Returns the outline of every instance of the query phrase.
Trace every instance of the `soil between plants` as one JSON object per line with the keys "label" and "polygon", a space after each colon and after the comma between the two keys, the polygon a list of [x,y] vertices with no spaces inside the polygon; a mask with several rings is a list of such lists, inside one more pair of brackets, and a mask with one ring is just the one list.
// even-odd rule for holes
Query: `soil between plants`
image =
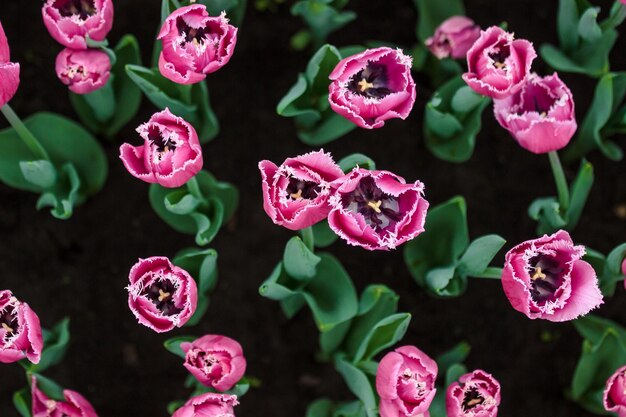
{"label": "soil between plants", "polygon": [[[289,50],[289,39],[303,24],[283,5],[274,13],[257,11],[250,5],[240,32],[235,55],[228,66],[208,78],[212,104],[221,123],[221,135],[204,147],[205,169],[240,188],[242,202],[233,222],[222,230],[212,245],[219,253],[219,283],[206,316],[199,326],[159,335],[137,324],[127,306],[127,273],[138,257],[169,255],[193,244],[193,237],[175,233],[152,212],[147,199],[148,186],[128,175],[117,156],[120,142],[138,143],[134,127],[147,120],[155,109],[146,99],[138,116],[111,142],[103,142],[111,168],[105,189],[77,210],[69,221],[54,220],[46,211],[35,212],[36,196],[0,185],[0,285],[28,302],[48,328],[65,316],[71,316],[72,343],[64,362],[46,373],[68,388],[78,390],[90,400],[101,417],[166,416],[166,403],[189,396],[183,384],[186,374],[180,359],[165,351],[161,342],[177,334],[223,333],[242,342],[248,362],[248,373],[262,380],[262,386],[242,397],[237,416],[302,416],[308,403],[324,395],[340,401],[354,399],[330,364],[316,363],[317,331],[308,312],[286,321],[276,303],[258,296],[258,287],[279,260],[290,233],[272,224],[263,211],[257,162],[265,158],[276,162],[313,149],[298,142],[292,121],[275,115],[275,105],[305,67],[310,53]],[[497,280],[471,280],[467,294],[452,300],[430,299],[412,280],[402,261],[402,251],[372,253],[338,242],[329,249],[344,265],[360,290],[370,283],[385,283],[400,294],[400,310],[412,313],[412,323],[402,343],[416,345],[434,357],[464,339],[472,345],[468,368],[483,368],[496,376],[503,388],[500,416],[574,417],[591,415],[564,398],[583,342],[571,325],[530,320],[511,308]],[[433,89],[418,77],[418,102],[407,121],[393,121],[376,131],[357,130],[324,148],[338,158],[359,151],[372,157],[380,167],[426,183],[426,196],[433,206],[459,193],[466,197],[471,237],[497,232],[508,240],[506,248],[534,236],[535,224],[526,216],[526,208],[535,197],[555,194],[547,157],[532,155],[517,146],[486,109],[474,156],[469,162],[459,165],[442,162],[427,152],[422,139],[422,111]],[[54,58],[62,48],[51,39],[42,24],[39,2],[3,2],[0,17],[10,41],[13,60],[22,63],[21,87],[10,105],[23,117],[43,109],[75,117],[65,90],[54,74]],[[617,217],[615,207],[626,203],[626,162],[613,163],[596,153],[590,155],[597,179],[582,219],[573,235],[575,240],[605,253],[626,239],[626,221]],[[379,39],[407,46],[414,45],[416,16],[411,0],[361,1],[348,4],[360,17],[329,39],[338,46]],[[517,36],[532,40],[538,46],[545,42],[556,43],[556,1],[503,2],[492,0],[467,0],[467,14],[484,27],[506,21]],[[159,2],[152,0],[116,1],[115,27],[108,38],[114,43],[125,33],[134,33],[141,43],[144,62],[148,62],[159,19]],[[0,416],[16,416],[10,396],[25,384],[19,365],[1,365]],[[595,80],[565,73],[562,77],[574,92],[580,122],[592,96]],[[626,324],[623,287],[597,313]],[[615,46],[611,64],[617,69],[626,69],[624,37]],[[539,57],[533,69],[544,74],[549,70]],[[567,168],[571,180],[577,166]],[[496,259],[497,265],[503,262],[503,252]]]}

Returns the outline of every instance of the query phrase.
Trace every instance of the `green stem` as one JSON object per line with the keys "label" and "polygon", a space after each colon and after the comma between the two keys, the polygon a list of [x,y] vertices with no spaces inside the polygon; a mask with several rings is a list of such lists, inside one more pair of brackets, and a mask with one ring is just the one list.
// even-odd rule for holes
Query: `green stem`
{"label": "green stem", "polygon": [[17,115],[7,103],[0,110],[6,118],[23,142],[35,156],[39,160],[45,160],[50,161],[49,155],[40,143],[28,129]]}
{"label": "green stem", "polygon": [[557,187],[560,209],[563,213],[569,208],[570,200],[569,189],[563,169],[557,151],[552,151],[548,153],[548,154],[555,181]]}
{"label": "green stem", "polygon": [[193,196],[199,199],[204,200],[204,198],[200,189],[196,176],[195,176],[188,180],[186,184],[189,191]]}
{"label": "green stem", "polygon": [[488,267],[481,274],[472,275],[470,276],[474,278],[489,279],[501,279],[502,274],[503,270],[502,268],[494,267]]}
{"label": "green stem", "polygon": [[314,252],[314,236],[312,227],[306,227],[308,228],[301,229],[300,232],[303,241],[306,246],[313,252]]}

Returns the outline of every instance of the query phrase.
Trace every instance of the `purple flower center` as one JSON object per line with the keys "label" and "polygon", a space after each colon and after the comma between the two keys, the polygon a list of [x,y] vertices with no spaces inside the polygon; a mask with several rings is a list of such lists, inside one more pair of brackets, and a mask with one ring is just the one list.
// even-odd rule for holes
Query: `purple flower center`
{"label": "purple flower center", "polygon": [[303,199],[312,200],[316,198],[320,193],[321,189],[319,184],[311,181],[306,181],[293,177],[289,178],[289,183],[286,189],[287,196],[294,200],[298,200]]}
{"label": "purple flower center", "polygon": [[174,285],[169,279],[161,277],[149,286],[144,289],[141,294],[147,298],[155,304],[157,308],[163,315],[168,316],[175,315],[181,312],[183,308],[179,308],[175,305],[173,297],[177,288]]}
{"label": "purple flower center", "polygon": [[193,28],[187,24],[183,18],[179,17],[176,21],[176,25],[180,35],[184,37],[181,46],[183,46],[187,43],[192,43],[195,45],[200,45],[204,43],[208,39],[208,35],[211,33],[211,29],[209,27],[199,28]]}
{"label": "purple flower center", "polygon": [[148,138],[150,141],[156,148],[159,153],[170,151],[174,151],[176,148],[176,144],[169,138],[164,138],[162,133],[160,129],[155,125],[149,125],[147,132]]}
{"label": "purple flower center", "polygon": [[19,330],[18,318],[14,306],[10,305],[0,312],[0,329],[5,330],[4,338],[4,342],[6,342],[18,332]]}
{"label": "purple flower center", "polygon": [[350,80],[347,87],[352,93],[369,98],[373,98],[380,99],[392,93],[392,92],[388,87],[388,81],[387,68],[385,65],[376,63],[368,62],[365,68],[356,73]]}
{"label": "purple flower center", "polygon": [[78,16],[81,20],[85,20],[96,13],[96,8],[94,0],[57,0],[53,5],[59,12],[61,16],[65,17]]}
{"label": "purple flower center", "polygon": [[543,116],[546,116],[557,102],[557,97],[551,95],[547,89],[539,85],[528,83],[522,92],[522,105],[518,110],[518,116],[528,112],[535,112]]}
{"label": "purple flower center", "polygon": [[540,254],[530,259],[529,264],[529,272],[531,279],[531,298],[537,303],[542,304],[553,299],[556,291],[561,285],[563,281],[563,277],[564,267],[560,261],[550,256]]}
{"label": "purple flower center", "polygon": [[366,177],[361,179],[358,186],[351,192],[342,195],[342,202],[344,209],[363,215],[367,224],[378,232],[392,228],[402,217],[399,211],[399,203],[397,198],[385,193],[377,187],[372,177]]}
{"label": "purple flower center", "polygon": [[479,405],[484,404],[485,400],[484,396],[480,393],[476,387],[472,387],[465,391],[464,396],[462,403],[462,408],[464,412],[470,410]]}
{"label": "purple flower center", "polygon": [[489,53],[489,57],[492,61],[493,66],[498,69],[502,69],[506,70],[506,60],[510,55],[510,48],[508,44],[504,43],[501,43],[495,47],[496,51],[491,53]]}

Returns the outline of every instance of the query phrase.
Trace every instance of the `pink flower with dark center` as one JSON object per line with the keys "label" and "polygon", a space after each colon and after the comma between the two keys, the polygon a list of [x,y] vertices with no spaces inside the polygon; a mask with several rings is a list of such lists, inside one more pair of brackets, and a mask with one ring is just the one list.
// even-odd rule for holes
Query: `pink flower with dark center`
{"label": "pink flower with dark center", "polygon": [[334,190],[329,200],[332,208],[328,218],[330,228],[350,245],[360,246],[369,250],[388,250],[412,239],[424,231],[424,224],[429,203],[423,198],[424,185],[419,181],[407,184],[403,178],[387,171],[371,171],[356,167],[352,172],[332,183]]}
{"label": "pink flower with dark center", "polygon": [[442,59],[450,56],[455,59],[463,58],[474,43],[480,36],[481,31],[479,26],[475,24],[473,20],[465,16],[453,16],[442,22],[431,37],[426,40],[425,44],[438,59]]}
{"label": "pink flower with dark center", "polygon": [[67,48],[59,53],[56,59],[56,72],[59,79],[73,92],[77,94],[88,94],[105,86],[110,78],[111,63],[107,54],[99,50],[92,49],[84,50],[75,50]]}
{"label": "pink flower with dark center", "polygon": [[206,386],[211,387],[220,392],[226,391],[230,389],[244,376],[246,368],[246,363],[241,345],[236,341],[228,337],[217,335],[206,335],[190,343],[187,342],[181,343],[181,348],[186,354],[184,366],[194,375],[199,382]]}
{"label": "pink flower with dark center", "polygon": [[180,117],[175,116],[166,108],[165,110],[154,114],[149,121],[138,127],[137,131],[144,140],[144,144],[139,146],[133,146],[127,143],[122,144],[120,148],[120,157],[130,174],[148,183],[157,183],[165,187],[172,188],[178,187],[184,184],[202,169],[203,162],[202,151],[196,131],[193,126]]}
{"label": "pink flower with dark center", "polygon": [[129,275],[130,284],[127,288],[129,295],[129,307],[140,323],[160,333],[169,331],[176,327],[181,327],[188,321],[196,310],[197,302],[197,288],[196,283],[186,270],[173,265],[167,257],[151,257],[146,259],[140,259],[132,268]]}
{"label": "pink flower with dark center", "polygon": [[561,81],[556,73],[551,76],[541,77],[532,72],[526,79],[520,91],[503,99],[494,101],[494,114],[500,125],[509,131],[522,147],[534,153],[539,154],[561,149],[567,145],[577,129],[577,125],[575,117],[573,96],[567,86]]}
{"label": "pink flower with dark center", "polygon": [[509,251],[505,256],[505,263],[501,281],[505,293],[514,308],[533,320],[539,318],[557,322],[572,320],[589,312],[603,303],[603,298],[598,286],[596,274],[591,265],[581,259],[585,253],[584,246],[575,246],[568,233],[561,230],[550,236],[546,235],[540,238],[523,242]]}
{"label": "pink flower with dark center", "polygon": [[98,417],[91,404],[79,393],[71,390],[63,390],[65,401],[58,401],[51,399],[38,388],[36,377],[32,376],[31,394],[32,396],[32,413],[33,417]]}
{"label": "pink flower with dark center", "polygon": [[481,370],[476,370],[471,373],[466,374],[460,377],[458,382],[455,382],[448,387],[446,395],[446,408],[448,417],[496,417],[498,409],[501,399],[500,386],[499,382],[491,375]]}
{"label": "pink flower with dark center", "polygon": [[86,37],[96,41],[103,41],[112,27],[114,10],[112,0],[47,0],[42,9],[43,21],[50,34],[56,41],[69,48],[76,49],[88,49]]}
{"label": "pink flower with dark center", "polygon": [[234,412],[234,406],[238,405],[237,396],[233,395],[211,393],[207,393],[192,398],[186,402],[186,404],[177,410],[171,417],[235,417]]}
{"label": "pink flower with dark center", "polygon": [[10,290],[2,290],[0,293],[0,363],[12,363],[26,358],[33,363],[37,364],[40,360],[43,347],[43,340],[40,322],[38,317],[29,306],[28,304],[20,301],[15,298]]}
{"label": "pink flower with dark center", "polygon": [[603,396],[603,403],[605,410],[616,414],[620,417],[626,417],[626,366],[625,366],[618,369],[607,381]]}
{"label": "pink flower with dark center", "polygon": [[322,150],[287,159],[279,167],[270,161],[264,160],[258,163],[261,174],[264,205],[265,211],[275,224],[294,230],[304,229],[326,218],[331,209],[327,202],[330,194],[330,183],[342,176],[343,172],[333,160],[330,154]]}
{"label": "pink flower with dark center", "polygon": [[526,40],[514,40],[514,35],[496,26],[493,26],[482,32],[480,36],[467,53],[468,72],[462,75],[464,80],[477,93],[494,98],[501,99],[515,93],[521,89],[526,78],[530,71],[532,62],[537,56],[532,44]]}
{"label": "pink flower with dark center", "polygon": [[435,384],[438,369],[436,362],[414,346],[403,346],[384,356],[378,367],[376,375],[376,389],[381,399],[380,404],[380,417],[415,417],[427,415],[428,409],[436,393]]}
{"label": "pink flower with dark center", "polygon": [[165,19],[157,39],[162,40],[163,48],[159,60],[159,69],[162,75],[174,82],[181,84],[191,84],[199,82],[205,79],[206,75],[216,71],[228,63],[234,52],[237,39],[237,28],[229,24],[224,12],[219,16],[209,16],[205,6],[201,4],[193,4],[178,9]]}
{"label": "pink flower with dark center", "polygon": [[20,81],[20,65],[17,63],[10,62],[10,48],[4,31],[1,22],[0,25],[0,107],[3,107],[6,103],[10,101],[17,91]]}
{"label": "pink flower with dark center", "polygon": [[329,102],[332,109],[360,127],[369,129],[382,127],[386,120],[394,118],[406,119],[412,109],[416,95],[416,87],[411,75],[412,57],[403,54],[401,50],[384,47],[369,49],[361,53],[346,58],[340,61],[332,72],[329,77],[332,82],[329,86]]}

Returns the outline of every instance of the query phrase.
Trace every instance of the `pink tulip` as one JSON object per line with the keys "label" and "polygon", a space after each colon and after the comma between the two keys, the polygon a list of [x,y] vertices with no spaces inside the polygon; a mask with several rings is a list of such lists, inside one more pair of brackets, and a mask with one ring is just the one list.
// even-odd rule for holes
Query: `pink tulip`
{"label": "pink tulip", "polygon": [[479,37],[481,31],[479,26],[475,24],[473,20],[464,16],[452,16],[443,22],[435,31],[434,35],[426,40],[425,44],[438,59],[442,59],[450,56],[455,59],[464,58],[467,52]]}
{"label": "pink tulip", "polygon": [[206,335],[190,343],[187,342],[181,343],[181,348],[186,354],[184,366],[194,375],[199,382],[206,386],[211,387],[220,392],[226,391],[230,389],[245,375],[246,363],[241,345],[236,341],[228,337],[217,335]]}
{"label": "pink tulip", "polygon": [[577,129],[572,94],[566,85],[561,81],[556,73],[551,76],[541,77],[532,72],[526,79],[520,91],[503,99],[494,101],[494,114],[500,125],[509,131],[522,147],[534,153],[539,154],[561,149],[567,145]]}
{"label": "pink tulip", "polygon": [[31,388],[32,402],[32,413],[33,417],[98,417],[91,404],[79,393],[71,390],[64,390],[63,395],[66,401],[58,401],[51,399],[38,388],[36,377],[32,375],[32,384]]}
{"label": "pink tulip", "polygon": [[1,23],[0,24],[0,107],[3,107],[15,94],[19,85],[20,65],[17,63],[10,62],[10,51],[7,38]]}
{"label": "pink tulip", "polygon": [[29,306],[28,304],[20,301],[15,298],[10,290],[2,290],[0,293],[0,363],[12,363],[26,358],[33,363],[37,364],[40,360],[43,347],[43,340],[40,322],[38,317]]}
{"label": "pink tulip", "polygon": [[381,399],[380,404],[380,417],[415,417],[424,416],[436,394],[435,383],[438,369],[436,362],[414,346],[403,346],[385,355],[379,364],[376,375],[376,389]]}
{"label": "pink tulip", "polygon": [[192,398],[186,402],[186,404],[177,410],[171,417],[235,417],[234,412],[234,406],[238,405],[237,396],[213,393],[207,393]]}
{"label": "pink tulip", "polygon": [[330,154],[322,150],[287,159],[279,167],[270,161],[264,160],[258,163],[261,174],[264,205],[265,211],[275,224],[294,230],[304,229],[326,218],[330,210],[328,199],[330,192],[330,183],[342,176],[343,172],[333,160]]}
{"label": "pink tulip", "polygon": [[537,56],[532,44],[526,40],[514,40],[514,35],[496,26],[493,26],[482,32],[480,36],[467,53],[468,72],[462,75],[465,82],[477,93],[494,98],[501,99],[519,91],[522,87],[531,67],[532,62]]}
{"label": "pink tulip", "polygon": [[88,94],[105,86],[110,78],[111,63],[107,54],[99,50],[92,49],[84,50],[75,50],[67,48],[59,53],[56,59],[56,72],[59,79],[73,92],[77,94]]}
{"label": "pink tulip", "polygon": [[561,230],[550,236],[546,235],[540,238],[524,242],[511,249],[505,256],[505,263],[501,280],[505,294],[514,308],[532,319],[540,318],[555,322],[572,320],[587,313],[604,302],[598,284],[596,274],[591,265],[581,259],[585,252],[584,246],[574,246],[569,234]]}
{"label": "pink tulip", "polygon": [[500,385],[498,381],[491,375],[481,370],[476,370],[471,373],[466,374],[460,377],[458,382],[455,382],[448,387],[446,395],[446,409],[448,417],[496,417],[501,398]]}
{"label": "pink tulip", "polygon": [[616,414],[620,417],[626,417],[626,366],[625,366],[618,369],[607,381],[603,396],[603,403],[605,410]]}
{"label": "pink tulip", "polygon": [[369,129],[382,127],[388,119],[397,118],[406,119],[412,109],[416,96],[416,87],[411,75],[412,57],[403,54],[401,50],[384,47],[369,49],[361,53],[346,58],[340,61],[332,72],[329,77],[332,82],[329,86],[329,102],[332,109],[360,127]]}
{"label": "pink tulip", "polygon": [[233,54],[237,39],[237,28],[229,24],[224,12],[219,16],[209,16],[205,6],[201,4],[194,4],[177,9],[165,19],[157,39],[162,41],[163,49],[159,59],[159,69],[162,75],[174,82],[181,84],[191,84],[199,82],[205,79],[207,74],[213,73],[228,63]]}
{"label": "pink tulip", "polygon": [[74,49],[88,49],[86,37],[96,41],[104,41],[113,24],[113,0],[46,0],[42,12],[44,23],[53,38],[66,47]]}
{"label": "pink tulip", "polygon": [[127,288],[129,293],[129,307],[140,323],[160,333],[169,331],[176,327],[181,327],[188,321],[196,310],[197,302],[197,287],[195,282],[188,272],[174,265],[165,257],[151,257],[146,259],[140,259],[132,268],[129,275],[130,284]]}
{"label": "pink tulip", "polygon": [[144,140],[144,144],[139,146],[133,146],[127,143],[122,144],[120,148],[120,157],[130,174],[148,183],[157,183],[164,187],[173,188],[181,186],[198,173],[202,168],[203,162],[202,151],[197,134],[193,126],[180,117],[175,116],[166,108],[165,110],[154,114],[149,121],[138,127],[137,131]]}
{"label": "pink tulip", "polygon": [[419,181],[409,184],[401,177],[387,171],[371,171],[356,167],[349,174],[333,182],[334,191],[329,200],[332,208],[328,218],[331,229],[351,245],[360,246],[369,250],[388,250],[412,239],[424,231],[424,224],[429,203],[423,197],[424,185]]}

